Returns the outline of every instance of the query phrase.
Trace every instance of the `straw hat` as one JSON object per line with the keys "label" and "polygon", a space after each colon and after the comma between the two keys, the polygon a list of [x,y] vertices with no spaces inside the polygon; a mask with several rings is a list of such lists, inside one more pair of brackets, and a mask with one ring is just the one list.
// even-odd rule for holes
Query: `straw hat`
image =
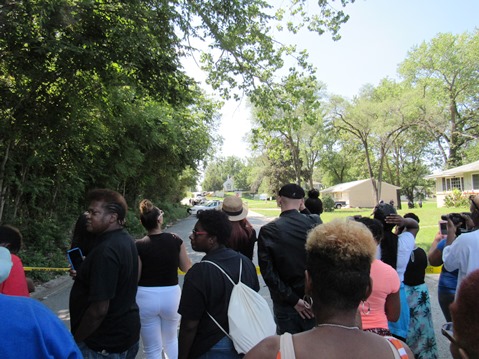
{"label": "straw hat", "polygon": [[230,221],[239,221],[246,218],[248,212],[248,208],[243,205],[241,198],[234,196],[229,196],[224,199],[222,206],[222,211],[228,215]]}
{"label": "straw hat", "polygon": [[11,255],[8,249],[4,247],[0,247],[0,283],[1,283],[8,278],[12,265]]}

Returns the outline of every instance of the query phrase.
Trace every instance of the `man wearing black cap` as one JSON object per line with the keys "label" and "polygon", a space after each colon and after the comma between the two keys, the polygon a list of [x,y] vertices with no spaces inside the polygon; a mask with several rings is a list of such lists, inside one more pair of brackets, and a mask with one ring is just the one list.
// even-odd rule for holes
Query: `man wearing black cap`
{"label": "man wearing black cap", "polygon": [[269,289],[273,303],[274,314],[277,327],[277,334],[288,332],[292,334],[311,329],[314,325],[313,313],[309,302],[303,300],[305,294],[304,292],[306,260],[305,244],[308,231],[322,222],[318,215],[311,214],[307,215],[299,213],[299,208],[303,205],[305,192],[298,184],[287,184],[280,189],[276,200],[281,210],[280,217],[262,227],[259,233],[258,242],[258,259],[262,275]]}

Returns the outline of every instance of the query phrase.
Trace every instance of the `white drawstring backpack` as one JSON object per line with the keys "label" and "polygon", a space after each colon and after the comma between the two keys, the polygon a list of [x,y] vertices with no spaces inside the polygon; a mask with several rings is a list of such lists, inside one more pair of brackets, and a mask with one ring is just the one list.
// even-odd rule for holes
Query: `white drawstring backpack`
{"label": "white drawstring backpack", "polygon": [[220,266],[213,262],[204,260],[202,262],[213,264],[227,277],[234,286],[231,295],[228,308],[228,314],[229,334],[224,329],[213,317],[209,312],[210,317],[218,326],[233,342],[235,349],[239,354],[246,353],[259,342],[266,337],[276,334],[276,325],[272,314],[268,304],[264,298],[257,292],[241,282],[242,264],[242,260],[240,257],[240,265],[239,280],[237,285],[232,279]]}

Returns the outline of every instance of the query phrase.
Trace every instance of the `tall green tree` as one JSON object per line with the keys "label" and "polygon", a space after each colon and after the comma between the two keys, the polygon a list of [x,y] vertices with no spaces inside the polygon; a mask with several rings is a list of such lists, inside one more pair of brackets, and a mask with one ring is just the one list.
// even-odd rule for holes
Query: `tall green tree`
{"label": "tall green tree", "polygon": [[[242,1],[196,0],[192,1],[128,0],[124,1],[34,0],[29,1],[9,0],[0,5],[0,162],[0,221],[17,224],[24,232],[28,247],[35,244],[39,258],[54,258],[43,254],[58,251],[65,245],[65,233],[69,223],[83,208],[83,196],[88,189],[101,186],[113,188],[123,193],[131,206],[141,195],[177,199],[181,184],[191,182],[191,176],[208,156],[214,146],[213,133],[217,119],[218,103],[206,97],[195,82],[184,73],[179,59],[197,52],[191,45],[196,38],[210,47],[199,57],[208,73],[208,81],[218,93],[228,97],[235,87],[248,94],[262,83],[273,83],[275,72],[283,67],[285,55],[297,54],[298,67],[308,68],[306,53],[297,53],[294,46],[277,43],[271,35],[271,27],[286,20],[288,13],[297,18],[283,28],[295,32],[305,26],[317,32],[329,31],[337,38],[339,26],[347,20],[347,14],[330,8],[327,0],[318,2],[317,12],[305,12],[306,0],[295,1],[273,11],[267,3],[261,0]],[[348,4],[350,0],[341,0],[342,7]]]}
{"label": "tall green tree", "polygon": [[399,72],[403,75],[406,81],[420,90],[424,101],[422,108],[424,113],[421,124],[435,136],[436,143],[441,150],[447,167],[459,166],[470,141],[476,141],[479,136],[479,124],[477,120],[479,113],[479,103],[477,99],[477,93],[479,93],[479,66],[477,60],[479,56],[479,29],[473,32],[456,35],[448,33],[439,34],[429,42],[424,42],[420,45],[413,48],[399,68]]}
{"label": "tall green tree", "polygon": [[[317,154],[310,148],[304,145],[306,136],[311,145],[316,143],[314,134],[319,133],[322,120],[321,114],[319,110],[321,85],[314,76],[301,73],[292,68],[289,74],[284,78],[282,83],[272,86],[264,86],[256,91],[251,97],[254,107],[254,116],[253,143],[256,147],[261,146],[267,150],[268,155],[274,160],[282,158],[289,160],[295,177],[290,178],[300,185],[304,177],[305,171],[305,161],[308,175],[311,179],[313,168],[317,160]],[[313,136],[311,136],[311,130],[313,130]]]}
{"label": "tall green tree", "polygon": [[411,102],[412,96],[408,89],[389,80],[383,80],[378,88],[365,87],[360,95],[351,103],[339,98],[335,98],[334,125],[339,131],[344,131],[350,134],[359,141],[362,146],[366,160],[368,172],[374,190],[376,203],[380,201],[384,166],[387,160],[387,155],[398,136],[412,126],[417,118],[416,108]]}

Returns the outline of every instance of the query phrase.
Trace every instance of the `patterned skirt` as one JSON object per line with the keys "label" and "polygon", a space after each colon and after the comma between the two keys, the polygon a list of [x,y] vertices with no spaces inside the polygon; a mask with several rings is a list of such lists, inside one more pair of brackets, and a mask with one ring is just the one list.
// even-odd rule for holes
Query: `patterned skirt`
{"label": "patterned skirt", "polygon": [[425,283],[417,286],[411,286],[405,285],[407,299],[410,310],[410,319],[408,332],[406,342],[414,354],[416,359],[434,359],[438,358],[438,353],[432,318],[431,305],[427,286]]}

